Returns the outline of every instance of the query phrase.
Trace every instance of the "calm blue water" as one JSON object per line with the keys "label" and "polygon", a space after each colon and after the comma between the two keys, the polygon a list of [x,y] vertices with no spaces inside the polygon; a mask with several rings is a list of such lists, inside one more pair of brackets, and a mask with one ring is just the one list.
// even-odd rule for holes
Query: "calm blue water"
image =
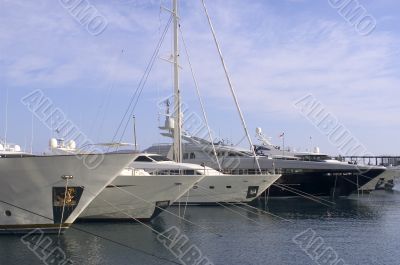
{"label": "calm blue water", "polygon": [[[284,199],[268,200],[268,211],[288,220],[286,221],[261,213],[254,213],[234,207],[189,207],[186,211],[186,218],[200,226],[207,227],[209,231],[179,220],[175,217],[164,213],[149,225],[154,229],[162,231],[176,225],[188,239],[188,246],[194,244],[215,264],[294,264],[317,264],[293,242],[292,238],[301,232],[311,228],[323,239],[325,247],[331,247],[346,264],[400,264],[400,193],[379,192],[367,197],[338,200],[334,206],[326,206],[304,199]],[[179,262],[156,238],[156,234],[143,225],[135,223],[78,223],[57,241],[57,237],[52,235],[51,239],[64,250],[68,257],[76,264],[174,264],[167,260]],[[19,236],[2,236],[0,238],[0,264],[45,264],[23,244]],[[97,237],[90,234],[91,232],[104,238]],[[178,207],[171,210],[178,213]],[[258,207],[263,208],[262,201]]]}

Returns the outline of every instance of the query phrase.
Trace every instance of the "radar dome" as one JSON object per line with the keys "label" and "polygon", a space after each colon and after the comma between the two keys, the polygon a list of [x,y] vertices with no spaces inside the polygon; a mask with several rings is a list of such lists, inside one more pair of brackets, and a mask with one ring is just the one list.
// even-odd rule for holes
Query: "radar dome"
{"label": "radar dome", "polygon": [[167,117],[165,121],[165,128],[170,130],[173,129],[174,129],[174,118],[170,117]]}
{"label": "radar dome", "polygon": [[49,147],[50,145],[50,149],[54,149],[58,147],[58,144],[57,139],[53,138],[51,138],[50,140]]}
{"label": "radar dome", "polygon": [[70,140],[67,145],[68,148],[73,150],[76,149],[76,142],[74,140]]}
{"label": "radar dome", "polygon": [[320,148],[318,147],[314,147],[314,153],[319,154],[320,154]]}

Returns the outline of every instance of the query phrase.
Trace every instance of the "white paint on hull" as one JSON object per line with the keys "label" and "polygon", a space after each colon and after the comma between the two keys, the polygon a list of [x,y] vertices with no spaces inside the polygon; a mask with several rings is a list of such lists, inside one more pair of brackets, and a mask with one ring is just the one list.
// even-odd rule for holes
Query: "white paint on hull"
{"label": "white paint on hull", "polygon": [[[209,176],[201,181],[200,183],[189,191],[187,203],[191,204],[203,204],[226,203],[231,203],[250,202],[259,196],[273,184],[282,175],[276,174],[271,174],[267,175],[223,175]],[[248,191],[249,187],[258,187],[258,193],[253,197],[248,198]],[[182,197],[186,200],[187,194]]]}
{"label": "white paint on hull", "polygon": [[126,174],[120,176],[96,198],[86,210],[82,214],[79,218],[88,219],[141,219],[150,219],[156,210],[156,202],[167,201],[172,204],[185,194],[197,182],[205,177],[201,175],[138,175]]}
{"label": "white paint on hull", "polygon": [[31,227],[38,228],[48,228],[52,226],[57,226],[53,220],[53,187],[65,187],[65,181],[61,177],[67,175],[75,176],[69,182],[69,186],[84,187],[84,191],[76,208],[64,222],[70,225],[98,194],[103,190],[105,186],[112,182],[122,169],[130,163],[135,157],[133,154],[106,154],[101,164],[94,169],[90,169],[86,167],[81,159],[74,155],[52,156],[12,157],[0,157],[0,231],[5,232],[12,227],[12,231],[18,230],[19,227],[25,231]]}

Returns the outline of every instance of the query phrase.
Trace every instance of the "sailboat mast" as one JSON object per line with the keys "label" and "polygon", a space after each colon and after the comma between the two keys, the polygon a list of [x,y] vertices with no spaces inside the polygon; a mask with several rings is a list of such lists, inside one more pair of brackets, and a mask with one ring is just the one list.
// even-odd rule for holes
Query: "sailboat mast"
{"label": "sailboat mast", "polygon": [[182,162],[182,120],[181,105],[181,101],[179,79],[179,45],[178,40],[179,28],[178,5],[178,0],[173,0],[173,22],[174,26],[173,31],[174,53],[173,52],[174,64],[174,115],[175,120],[174,129],[174,160],[179,163]]}

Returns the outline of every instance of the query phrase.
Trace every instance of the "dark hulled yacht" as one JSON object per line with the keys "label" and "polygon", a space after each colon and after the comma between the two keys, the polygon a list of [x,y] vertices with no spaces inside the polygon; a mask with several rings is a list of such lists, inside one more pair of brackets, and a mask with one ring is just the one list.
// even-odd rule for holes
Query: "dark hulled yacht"
{"label": "dark hulled yacht", "polygon": [[[219,170],[218,161],[221,169],[224,173],[238,174],[250,174],[258,172],[257,159],[262,172],[275,172],[283,174],[268,191],[268,196],[279,197],[306,196],[328,196],[333,197],[348,196],[369,182],[380,178],[378,176],[385,172],[385,167],[377,166],[357,165],[356,163],[342,162],[331,158],[318,152],[309,152],[303,153],[280,150],[280,148],[276,146],[265,144],[255,147],[257,155],[255,158],[252,152],[243,148],[236,147],[219,142],[214,144],[218,160],[215,157],[211,142],[203,139],[191,136],[187,133],[182,136],[185,141],[183,145],[183,158],[184,162],[208,166]],[[158,144],[150,147],[144,152],[155,153],[167,156],[171,151],[171,144]],[[162,132],[163,136],[172,137],[171,132]]]}

